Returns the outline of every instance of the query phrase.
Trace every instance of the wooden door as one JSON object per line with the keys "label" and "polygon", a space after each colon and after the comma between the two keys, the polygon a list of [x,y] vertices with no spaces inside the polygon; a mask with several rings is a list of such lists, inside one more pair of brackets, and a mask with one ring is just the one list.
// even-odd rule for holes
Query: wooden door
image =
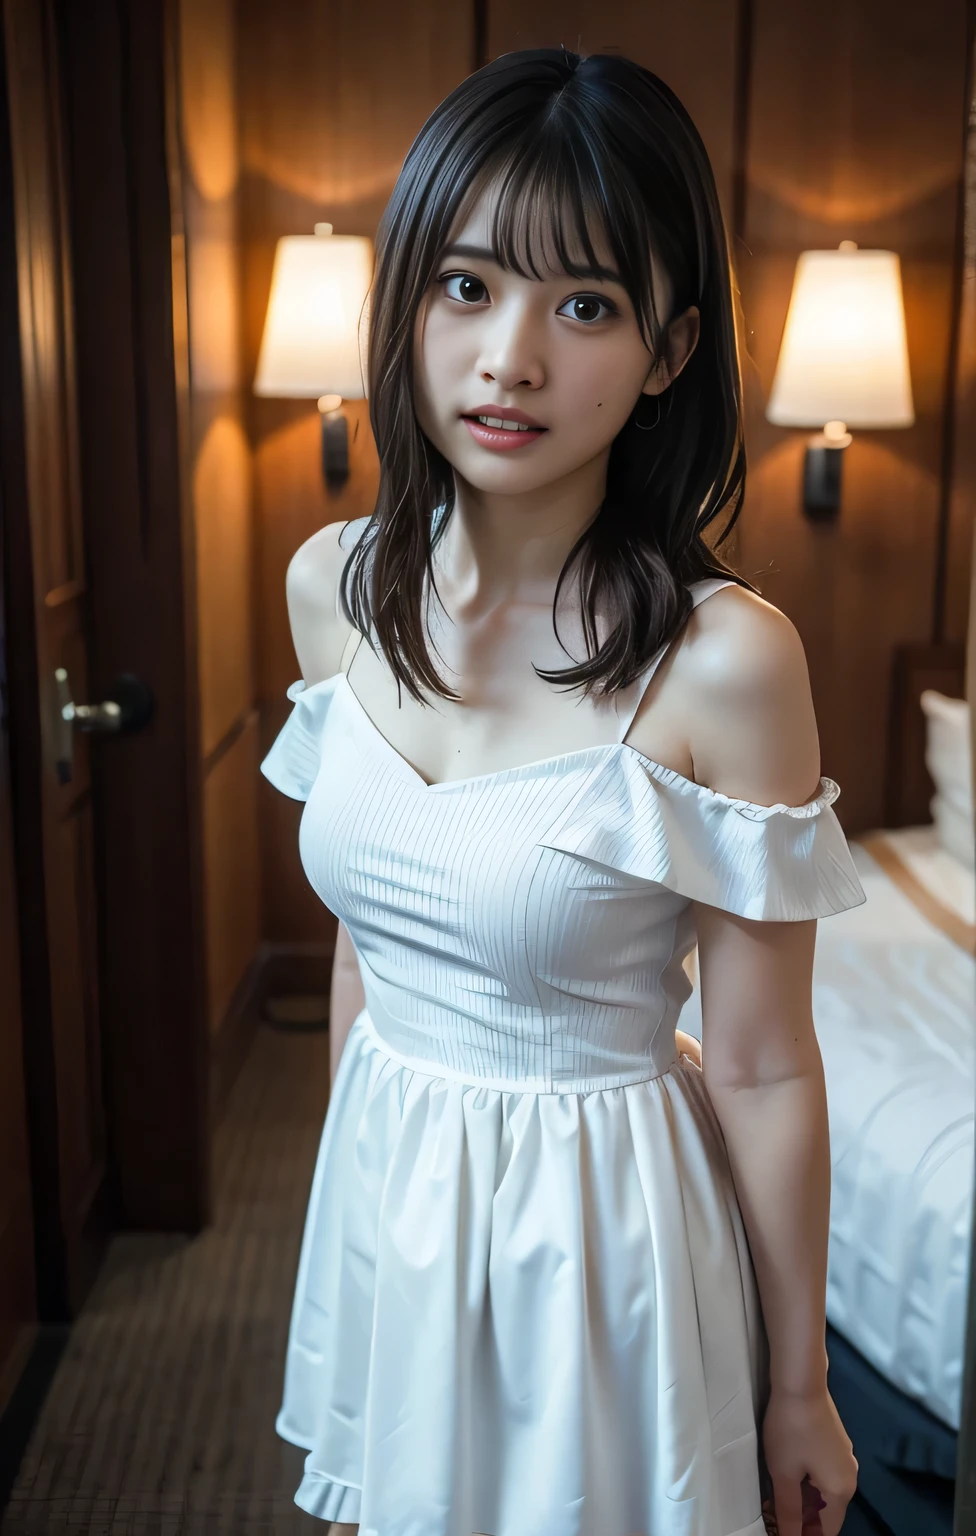
{"label": "wooden door", "polygon": [[[200,721],[194,537],[188,427],[189,375],[186,278],[179,170],[172,110],[175,43],[172,0],[43,0],[54,14],[71,230],[77,394],[89,604],[89,652],[96,698],[103,698],[120,674],[133,673],[151,688],[156,707],[148,727],[121,740],[98,742],[92,755],[99,876],[100,1009],[107,1066],[107,1101],[120,1226],[195,1232],[208,1220],[211,1207],[210,1046],[207,1011]],[[40,0],[15,0],[29,9]]]}
{"label": "wooden door", "polygon": [[[167,60],[163,5],[148,0],[0,0],[3,102],[0,156],[0,472],[7,559],[11,763],[18,879],[24,1055],[31,1151],[39,1313],[45,1320],[73,1315],[92,1280],[111,1225],[196,1231],[209,1216],[208,1046],[203,982],[197,716],[191,586],[185,576],[192,549],[180,468],[180,282],[175,284],[164,82]],[[122,698],[125,674],[145,686],[154,708],[140,731],[88,734],[66,725],[62,706]]]}
{"label": "wooden door", "polygon": [[[2,1414],[33,1337],[36,1314],[31,1189],[28,1156],[26,1101],[22,1053],[18,928],[16,906],[8,743],[7,685],[5,664],[2,541],[0,537],[0,1410]],[[0,506],[0,530],[2,534],[2,510]]]}
{"label": "wooden door", "polygon": [[99,1026],[90,742],[76,735],[65,750],[55,670],[64,667],[78,700],[87,700],[90,680],[87,648],[88,604],[80,492],[72,326],[72,302],[58,94],[48,9],[29,0],[4,0],[3,15],[7,133],[5,204],[13,219],[5,230],[4,270],[2,472],[8,553],[11,718],[22,912],[25,1059],[34,1153],[39,1298],[44,1316],[66,1315],[76,1308],[98,1261],[107,1224],[106,1133]]}

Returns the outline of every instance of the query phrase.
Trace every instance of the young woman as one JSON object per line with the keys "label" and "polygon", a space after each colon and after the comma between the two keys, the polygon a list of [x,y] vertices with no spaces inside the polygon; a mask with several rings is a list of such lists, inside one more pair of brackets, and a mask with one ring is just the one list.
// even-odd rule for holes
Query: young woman
{"label": "young woman", "polygon": [[[821,1490],[823,1531],[837,1536],[857,1468],[827,1389],[824,1335],[829,1166],[824,1080],[810,1012],[815,920],[864,899],[821,770],[805,657],[793,626],[722,563],[708,530],[730,526],[742,499],[744,464],[732,287],[721,216],[706,152],[683,107],[659,80],[626,59],[544,50],[507,55],[467,79],[432,115],[409,152],[380,228],[367,369],[382,483],[374,516],[311,538],[289,568],[289,606],[303,681],[288,691],[296,707],[262,767],[275,786],[306,803],[299,842],[309,881],[352,936],[366,994],[335,1073],[300,1261],[279,1433],[310,1452],[296,1502],[321,1520],[376,1536],[759,1536],[764,1455],[781,1536],[800,1536],[801,1485]],[[698,941],[704,1070],[675,1049],[675,1021],[690,989],[682,964]]]}

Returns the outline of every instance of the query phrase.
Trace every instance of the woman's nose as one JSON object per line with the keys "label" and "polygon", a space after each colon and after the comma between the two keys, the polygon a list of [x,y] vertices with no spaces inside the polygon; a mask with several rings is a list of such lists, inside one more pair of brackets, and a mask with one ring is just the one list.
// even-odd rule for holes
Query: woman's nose
{"label": "woman's nose", "polygon": [[499,317],[499,321],[485,340],[479,364],[479,373],[484,381],[497,384],[501,390],[510,391],[519,387],[540,388],[545,381],[545,369],[540,351],[534,340],[531,327],[514,319]]}

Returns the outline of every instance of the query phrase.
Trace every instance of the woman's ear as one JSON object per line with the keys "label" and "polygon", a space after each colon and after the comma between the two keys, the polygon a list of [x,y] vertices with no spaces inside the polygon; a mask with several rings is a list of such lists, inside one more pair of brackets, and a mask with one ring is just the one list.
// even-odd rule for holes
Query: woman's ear
{"label": "woman's ear", "polygon": [[642,389],[642,393],[649,395],[660,395],[674,380],[686,365],[696,346],[700,332],[700,313],[696,306],[691,306],[673,320],[664,335],[661,356],[652,368]]}

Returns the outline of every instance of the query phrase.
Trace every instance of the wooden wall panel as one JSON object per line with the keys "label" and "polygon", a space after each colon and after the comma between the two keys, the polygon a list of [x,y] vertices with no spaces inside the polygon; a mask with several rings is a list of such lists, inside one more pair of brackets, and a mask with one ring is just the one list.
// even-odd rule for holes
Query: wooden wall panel
{"label": "wooden wall panel", "polygon": [[628,56],[661,77],[680,98],[694,120],[707,149],[725,210],[731,211],[733,181],[733,158],[738,0],[604,0],[489,0],[488,55],[492,57],[521,48],[561,46],[586,53],[617,52]]}
{"label": "wooden wall panel", "polygon": [[[262,333],[276,243],[282,235],[311,233],[316,221],[331,221],[336,233],[373,235],[407,149],[429,112],[473,67],[474,6],[454,0],[430,0],[412,8],[384,0],[366,6],[354,0],[239,0],[245,379],[250,388]],[[319,421],[314,402],[250,398],[249,421],[255,471],[258,666],[262,750],[266,749],[288,712],[283,692],[298,674],[288,626],[284,581],[288,560],[301,543],[326,522],[351,519],[372,512],[378,471],[365,402],[347,403],[353,441],[350,481],[337,497],[326,494],[319,467]],[[331,943],[336,925],[309,889],[300,868],[297,847],[298,808],[264,784],[260,791],[265,940]]]}
{"label": "wooden wall panel", "polygon": [[204,784],[206,925],[207,931],[209,1020],[212,1033],[220,1031],[236,988],[256,955],[260,941],[260,877],[257,817],[255,811],[255,789],[258,772],[258,724],[256,711],[250,712],[239,736],[212,765]]}
{"label": "wooden wall panel", "polygon": [[253,706],[252,530],[251,525],[251,454],[239,415],[220,412],[203,431],[197,443],[192,478],[197,554],[197,604],[202,757],[208,758]]}
{"label": "wooden wall panel", "polygon": [[252,456],[244,420],[236,0],[180,0],[180,120],[186,248],[190,370],[191,485],[195,538],[208,1003],[211,1032],[218,1032],[236,990],[258,950],[261,875],[257,850],[258,784],[255,711]]}
{"label": "wooden wall panel", "polygon": [[[735,555],[742,569],[797,623],[807,647],[821,724],[824,770],[841,780],[841,817],[851,832],[881,821],[891,652],[898,641],[957,636],[964,629],[969,595],[953,573],[964,568],[972,512],[957,495],[949,525],[949,575],[942,612],[937,612],[947,383],[962,133],[965,0],[935,0],[925,8],[879,0],[698,0],[683,6],[668,0],[486,0],[483,41],[489,58],[514,48],[559,44],[589,52],[621,49],[660,74],[679,93],[703,133],[730,224],[745,308],[747,421],[750,482]],[[251,381],[262,330],[276,239],[328,219],[339,233],[372,233],[404,151],[425,114],[472,65],[475,7],[432,0],[408,14],[391,4],[358,9],[350,0],[239,0],[245,379]],[[895,249],[902,256],[917,422],[908,432],[860,433],[846,459],[843,510],[834,528],[812,527],[799,510],[803,434],[773,429],[764,418],[797,255],[803,248],[835,245],[843,238]],[[250,400],[248,418],[254,453],[258,638],[256,659],[263,751],[287,715],[284,691],[297,672],[287,625],[283,576],[293,550],[323,522],[362,515],[372,507],[377,471],[363,405],[349,409],[360,427],[351,480],[340,498],[328,498],[319,479],[317,419],[312,403]],[[300,873],[295,838],[299,810],[261,786],[264,937],[281,942],[322,939],[322,913]]]}
{"label": "wooden wall panel", "polygon": [[[820,722],[824,769],[843,785],[838,810],[849,832],[881,823],[892,646],[899,642],[929,639],[934,635],[943,441],[961,155],[965,25],[964,0],[936,0],[924,7],[870,0],[756,0],[753,22],[744,244],[738,263],[751,350],[747,365],[750,480],[739,539],[739,565],[797,624],[806,643]],[[773,428],[764,419],[797,256],[804,248],[835,247],[842,239],[897,251],[901,255],[917,424],[906,431],[857,433],[845,460],[842,510],[834,527],[813,527],[800,513],[800,478],[805,435]]]}

